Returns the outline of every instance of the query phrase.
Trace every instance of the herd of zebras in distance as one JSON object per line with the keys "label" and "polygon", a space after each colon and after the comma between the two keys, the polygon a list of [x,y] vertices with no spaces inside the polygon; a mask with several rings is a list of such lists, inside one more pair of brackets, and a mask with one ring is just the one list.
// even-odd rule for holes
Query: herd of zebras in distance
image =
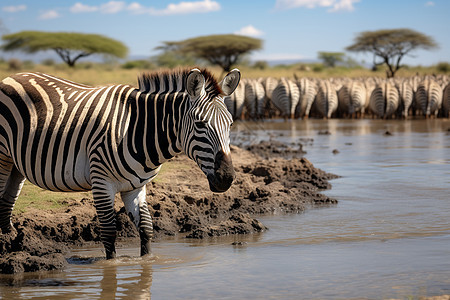
{"label": "herd of zebras in distance", "polygon": [[295,118],[361,118],[368,117],[386,119],[404,119],[414,116],[437,117],[450,118],[450,77],[445,75],[431,76],[416,76],[411,77],[383,79],[375,77],[361,78],[337,78],[323,79],[299,78],[294,75],[295,79],[284,78],[278,79],[270,77],[255,79],[242,79],[238,87],[232,95],[225,98],[226,105],[235,120],[240,119]]}

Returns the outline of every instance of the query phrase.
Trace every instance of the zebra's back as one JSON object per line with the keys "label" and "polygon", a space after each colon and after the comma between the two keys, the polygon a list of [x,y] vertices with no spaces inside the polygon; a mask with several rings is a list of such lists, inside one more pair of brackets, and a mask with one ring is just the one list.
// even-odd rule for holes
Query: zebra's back
{"label": "zebra's back", "polygon": [[[118,99],[116,93],[122,93],[124,98],[133,88],[122,85],[95,88],[75,83],[40,73],[21,73],[4,79],[0,84],[0,115],[2,119],[0,126],[0,154],[4,160],[11,159],[19,171],[31,182],[45,189],[56,191],[72,191],[87,190],[91,189],[89,174],[89,159],[90,151],[105,138],[113,139],[118,142],[123,135],[126,119],[125,110],[125,102],[119,101],[107,101],[112,98]],[[105,132],[109,132],[113,135],[105,136]],[[112,127],[111,124],[120,124]]]}

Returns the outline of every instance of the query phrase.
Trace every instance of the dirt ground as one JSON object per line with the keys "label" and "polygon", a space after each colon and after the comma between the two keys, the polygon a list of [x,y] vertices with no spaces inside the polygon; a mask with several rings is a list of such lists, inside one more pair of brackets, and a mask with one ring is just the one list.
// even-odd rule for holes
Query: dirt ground
{"label": "dirt ground", "polygon": [[[222,194],[210,193],[206,178],[197,166],[183,154],[164,164],[161,173],[148,187],[148,198],[149,208],[153,217],[155,234],[154,239],[162,239],[166,236],[178,235],[190,238],[201,238],[232,234],[249,234],[263,231],[268,228],[258,220],[258,215],[276,213],[299,213],[312,206],[336,204],[336,200],[323,195],[319,191],[332,188],[328,181],[337,177],[316,168],[303,156],[302,148],[296,149],[288,148],[281,144],[263,142],[244,149],[232,146],[232,157],[237,176],[230,190]],[[80,200],[67,200],[63,209],[55,211],[30,210],[22,214],[12,216],[16,233],[0,235],[0,273],[12,273],[59,269],[63,268],[67,262],[64,255],[71,246],[80,246],[100,242],[98,220],[95,213],[92,199],[85,198]],[[116,203],[118,236],[119,240],[136,239],[138,233],[125,212],[120,199]]]}

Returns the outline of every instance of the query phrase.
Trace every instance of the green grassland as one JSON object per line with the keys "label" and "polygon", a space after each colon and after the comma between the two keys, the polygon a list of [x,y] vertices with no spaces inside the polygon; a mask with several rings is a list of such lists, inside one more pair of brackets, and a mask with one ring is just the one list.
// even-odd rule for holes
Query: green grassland
{"label": "green grassland", "polygon": [[[31,208],[46,210],[58,209],[63,207],[66,205],[65,200],[71,199],[76,200],[80,200],[84,198],[92,198],[92,195],[90,191],[86,192],[54,192],[46,190],[36,186],[26,180],[19,197],[14,207],[13,214],[19,214],[24,212]],[[153,181],[163,184],[169,182],[170,180],[168,175],[174,170],[187,169],[193,167],[179,162],[169,161],[162,165],[161,169],[157,177]]]}
{"label": "green grassland", "polygon": [[[2,79],[18,72],[34,71],[46,73],[71,80],[80,83],[95,86],[111,84],[129,84],[133,86],[137,86],[137,76],[144,72],[150,72],[162,69],[157,67],[149,68],[148,64],[140,63],[133,64],[133,68],[124,68],[125,64],[111,63],[107,64],[99,63],[80,63],[73,68],[71,68],[64,64],[45,65],[41,64],[25,63],[20,63],[12,68],[10,63],[6,62],[0,62],[0,76]],[[349,68],[341,66],[333,68],[327,68],[320,64],[303,64],[281,65],[270,67],[257,68],[245,64],[236,66],[241,70],[243,78],[275,77],[276,78],[286,77],[293,78],[294,74],[299,77],[319,78],[342,77],[354,78],[361,77],[386,77],[385,69],[381,66],[377,71],[373,71],[366,68],[358,67]],[[450,73],[450,64],[446,63],[441,63],[434,66],[424,67],[420,66],[412,67],[405,66],[398,71],[396,77],[409,77],[417,74],[421,75],[434,74],[446,74]],[[212,66],[207,67],[217,78],[221,78],[223,74],[222,70],[217,67]]]}
{"label": "green grassland", "polygon": [[48,210],[60,208],[64,206],[64,200],[71,199],[80,199],[92,197],[90,192],[78,192],[72,193],[54,192],[42,189],[26,181],[24,184],[23,188],[17,201],[14,208],[13,213],[18,214],[25,212],[28,208],[35,208],[44,210]]}

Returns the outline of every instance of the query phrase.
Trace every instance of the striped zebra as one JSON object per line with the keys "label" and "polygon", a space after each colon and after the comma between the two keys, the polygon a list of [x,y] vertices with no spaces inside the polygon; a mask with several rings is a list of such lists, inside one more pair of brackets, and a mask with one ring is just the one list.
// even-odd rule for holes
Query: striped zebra
{"label": "striped zebra", "polygon": [[394,116],[397,111],[401,101],[400,98],[399,91],[391,77],[385,84],[386,94],[386,103],[385,114],[385,118],[389,118],[393,116]]}
{"label": "striped zebra", "polygon": [[408,80],[402,79],[404,80],[397,81],[396,86],[399,92],[400,102],[401,107],[402,111],[402,115],[400,115],[404,118],[408,118],[408,112],[412,104],[414,97],[414,95],[413,88]]}
{"label": "striped zebra", "polygon": [[287,78],[281,78],[277,86],[273,91],[272,96],[272,102],[277,109],[281,112],[281,116],[285,118],[289,118],[293,119],[295,115],[296,108],[299,102],[300,97],[300,93],[297,84],[293,81]]}
{"label": "striped zebra", "polygon": [[443,117],[446,118],[450,118],[450,83],[448,83],[444,88],[442,105],[443,111]]}
{"label": "striped zebra", "polygon": [[265,95],[264,88],[261,82],[260,82],[255,79],[245,79],[245,105],[247,112],[249,118],[254,119],[264,118],[264,107]]}
{"label": "striped zebra", "polygon": [[268,77],[264,78],[257,79],[262,83],[264,90],[265,96],[264,105],[264,109],[265,111],[264,116],[270,118],[274,117],[276,114],[276,109],[273,104],[272,101],[272,94],[274,90],[278,84],[278,80],[275,78],[271,77]]}
{"label": "striped zebra", "polygon": [[226,105],[228,110],[232,115],[234,120],[241,119],[243,118],[244,103],[245,97],[245,85],[243,81],[241,80],[235,90],[231,95],[227,96],[224,97],[224,101]]}
{"label": "striped zebra", "polygon": [[399,105],[400,101],[399,97],[399,93],[397,89],[393,83],[389,81],[384,82],[376,85],[370,96],[370,107],[374,114],[381,118],[385,119],[393,115],[396,111]]}
{"label": "striped zebra", "polygon": [[338,106],[338,99],[336,87],[328,80],[321,80],[318,86],[318,90],[315,102],[318,113],[324,118],[331,118],[332,114],[337,110]]}
{"label": "striped zebra", "polygon": [[299,79],[295,76],[296,82],[299,89],[300,95],[299,104],[296,110],[296,116],[307,119],[308,118],[313,104],[316,96],[317,90],[316,83],[313,81],[303,77]]}
{"label": "striped zebra", "polygon": [[366,102],[368,102],[365,84],[360,81],[354,81],[351,86],[349,112],[350,115],[353,116],[358,113],[360,113],[362,117],[363,116],[364,116],[366,106]]}
{"label": "striped zebra", "polygon": [[337,92],[338,97],[338,101],[337,116],[341,118],[343,117],[345,118],[349,117],[350,106],[351,96],[351,90],[353,82],[354,81],[347,80]]}
{"label": "striped zebra", "polygon": [[92,190],[95,206],[100,223],[101,238],[108,259],[115,257],[116,222],[114,208],[115,193],[120,193],[128,214],[138,229],[141,241],[141,256],[149,253],[153,227],[146,200],[146,184],[158,174],[161,164],[182,151],[195,161],[206,176],[213,192],[224,192],[229,188],[235,176],[231,160],[229,144],[229,134],[232,118],[223,101],[223,96],[231,94],[239,83],[241,73],[236,69],[227,74],[219,84],[207,70],[192,69],[144,74],[138,78],[139,88],[123,85],[90,87],[41,73],[21,73],[4,79],[0,84],[0,227],[3,233],[13,230],[10,219],[13,206],[18,197],[25,179],[42,188],[54,191],[81,191]]}
{"label": "striped zebra", "polygon": [[433,116],[431,115],[437,116],[438,112],[441,107],[442,103],[443,91],[441,87],[433,78],[427,78],[419,84],[415,96],[416,101],[419,107],[422,111],[425,116],[428,117]]}

